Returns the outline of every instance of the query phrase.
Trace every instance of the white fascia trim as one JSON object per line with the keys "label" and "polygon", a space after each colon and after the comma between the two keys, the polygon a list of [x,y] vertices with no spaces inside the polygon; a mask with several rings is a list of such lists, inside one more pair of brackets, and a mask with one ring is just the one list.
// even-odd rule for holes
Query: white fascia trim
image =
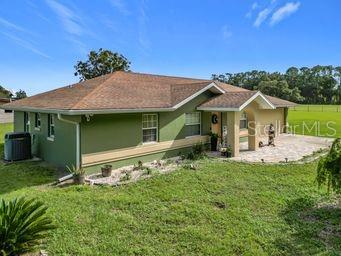
{"label": "white fascia trim", "polygon": [[173,105],[174,110],[182,106],[193,99],[201,94],[206,91],[214,87],[216,89],[223,94],[226,92],[224,91],[220,88],[213,82],[209,84],[208,85],[197,92],[174,106]]}
{"label": "white fascia trim", "polygon": [[243,110],[244,108],[259,96],[260,97],[269,105],[271,109],[276,109],[276,108],[263,94],[259,91],[251,97],[239,107],[239,111]]}

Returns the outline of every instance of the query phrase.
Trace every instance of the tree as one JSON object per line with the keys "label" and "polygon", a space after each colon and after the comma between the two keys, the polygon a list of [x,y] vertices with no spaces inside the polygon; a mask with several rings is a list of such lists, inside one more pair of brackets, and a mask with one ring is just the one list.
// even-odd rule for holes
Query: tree
{"label": "tree", "polygon": [[130,66],[130,62],[122,55],[118,53],[114,53],[109,50],[103,50],[101,47],[98,52],[94,51],[90,51],[88,55],[88,60],[84,62],[79,60],[75,66],[76,72],[73,74],[76,76],[80,76],[80,81],[82,81],[97,77],[103,75],[115,72],[116,71],[129,71]]}
{"label": "tree", "polygon": [[337,89],[336,98],[335,96],[337,104],[341,104],[341,66],[337,66],[339,67],[335,67],[335,76],[338,82],[337,83],[338,85],[336,91]]}
{"label": "tree", "polygon": [[15,98],[18,99],[26,98],[27,96],[26,92],[25,91],[20,89],[20,90],[15,93]]}
{"label": "tree", "polygon": [[316,181],[317,181],[319,188],[322,184],[327,186],[328,194],[332,190],[337,193],[341,193],[341,139],[337,138],[333,143],[331,148],[329,152],[325,157],[321,158],[318,164]]}
{"label": "tree", "polygon": [[0,255],[4,256],[7,255],[20,255],[35,251],[41,243],[41,240],[47,236],[47,231],[55,228],[50,219],[46,215],[47,208],[40,202],[31,199],[27,200],[23,198],[19,198],[8,202],[4,201],[5,200],[0,201]]}
{"label": "tree", "polygon": [[242,72],[233,74],[229,73],[212,75],[213,79],[228,83],[251,90],[260,90],[269,95],[283,98],[289,100],[307,104],[340,104],[341,96],[341,67],[334,67],[330,65],[326,66],[317,65],[311,68],[307,67],[295,68],[297,67],[291,67],[283,74],[279,72],[269,73],[271,72],[253,70],[246,72]]}
{"label": "tree", "polygon": [[300,94],[300,92],[298,88],[290,89],[288,84],[285,79],[280,81],[274,80],[270,81],[264,81],[260,82],[257,88],[259,90],[265,94],[273,96],[292,101],[297,102],[299,102],[303,100],[303,98]]}
{"label": "tree", "polygon": [[0,85],[0,98],[11,98],[13,96],[11,92],[3,87],[3,86]]}

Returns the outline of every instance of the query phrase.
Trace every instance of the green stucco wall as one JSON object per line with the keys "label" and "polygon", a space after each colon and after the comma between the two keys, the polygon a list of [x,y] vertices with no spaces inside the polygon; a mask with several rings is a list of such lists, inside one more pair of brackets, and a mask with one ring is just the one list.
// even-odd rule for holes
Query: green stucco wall
{"label": "green stucco wall", "polygon": [[[142,144],[142,113],[135,113],[133,114],[119,114],[97,115],[92,116],[89,121],[84,117],[81,124],[81,150],[82,154],[86,154],[136,146]],[[202,94],[175,111],[171,112],[162,112],[158,113],[159,124],[158,137],[160,142],[181,139],[185,138],[185,113],[196,111],[196,107],[207,100],[212,94],[208,92]],[[206,112],[202,112],[201,116],[202,120],[201,135],[207,135],[210,131],[210,113]]]}
{"label": "green stucco wall", "polygon": [[[85,154],[94,153],[136,146],[142,144],[142,113],[131,113],[129,114],[114,114],[92,115],[89,120],[84,116],[63,116],[63,118],[80,122],[80,140],[81,154]],[[53,166],[62,168],[76,164],[76,125],[58,120],[57,115],[55,115],[55,136],[54,141],[48,140],[48,114],[41,112],[41,126],[40,130],[35,130],[35,113],[30,113],[30,132],[32,135],[32,153],[47,162]],[[158,113],[159,126],[158,133],[158,138],[160,142],[181,139],[185,139],[185,113],[196,111],[196,107],[211,97],[213,93],[205,92],[175,111],[171,112],[162,112]],[[156,159],[161,159],[175,156],[184,151],[188,151],[188,148],[152,154],[146,156],[118,161],[112,165],[119,166],[136,163],[138,160],[149,161]],[[201,135],[205,135],[209,134],[211,125],[209,112],[201,112]],[[24,131],[24,112],[18,111],[14,111],[14,131]],[[98,166],[86,168],[89,169],[98,169]]]}
{"label": "green stucco wall", "polygon": [[[200,95],[194,99],[178,109],[172,112],[163,112],[159,113],[159,141],[168,141],[173,140],[182,139],[186,137],[185,130],[185,113],[188,113],[196,111],[196,107],[210,98],[212,94],[207,92]],[[201,134],[205,135],[209,134],[211,125],[210,120],[210,112],[201,112]]]}
{"label": "green stucco wall", "polygon": [[[76,129],[75,125],[68,123],[63,122],[58,120],[55,114],[55,136],[54,141],[47,140],[48,134],[48,114],[41,113],[41,127],[39,131],[35,127],[35,113],[30,113],[30,132],[32,136],[32,154],[42,159],[50,164],[55,167],[61,168],[65,168],[66,165],[75,165],[76,161]],[[19,132],[24,131],[24,112],[14,111],[14,131]]]}

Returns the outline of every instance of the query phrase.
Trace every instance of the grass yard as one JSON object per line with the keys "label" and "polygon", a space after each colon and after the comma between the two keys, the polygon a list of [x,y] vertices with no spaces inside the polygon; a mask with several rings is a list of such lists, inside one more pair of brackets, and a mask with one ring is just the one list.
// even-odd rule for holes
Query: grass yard
{"label": "grass yard", "polygon": [[197,171],[183,169],[166,175],[159,176],[133,184],[115,188],[105,186],[101,187],[77,186],[58,188],[49,184],[55,180],[54,171],[39,166],[35,163],[25,163],[8,165],[0,164],[0,196],[7,199],[20,196],[24,196],[37,198],[49,206],[49,213],[58,227],[51,235],[47,242],[48,255],[318,255],[341,255],[341,207],[331,206],[330,202],[339,202],[337,197],[327,198],[323,191],[318,191],[314,183],[316,163],[296,165],[275,165],[224,163],[216,161],[202,160]]}
{"label": "grass yard", "polygon": [[7,123],[3,124],[0,124],[0,143],[3,143],[4,141],[4,137],[5,133],[12,132],[13,130],[13,123]]}
{"label": "grass yard", "polygon": [[[318,105],[302,105],[294,108],[297,110],[291,109],[289,112],[288,120],[291,128],[291,132],[295,132],[297,134],[311,135],[316,136],[337,137],[341,137],[341,107],[336,105]],[[339,110],[339,112],[336,111]]]}

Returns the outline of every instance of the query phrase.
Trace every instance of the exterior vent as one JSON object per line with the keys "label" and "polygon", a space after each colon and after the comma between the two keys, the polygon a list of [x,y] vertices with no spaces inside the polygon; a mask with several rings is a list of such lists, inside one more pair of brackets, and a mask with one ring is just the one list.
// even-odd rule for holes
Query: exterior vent
{"label": "exterior vent", "polygon": [[5,136],[4,153],[4,157],[5,161],[13,161],[29,159],[31,158],[31,137],[30,133],[26,132],[16,132],[12,133],[7,133]]}

